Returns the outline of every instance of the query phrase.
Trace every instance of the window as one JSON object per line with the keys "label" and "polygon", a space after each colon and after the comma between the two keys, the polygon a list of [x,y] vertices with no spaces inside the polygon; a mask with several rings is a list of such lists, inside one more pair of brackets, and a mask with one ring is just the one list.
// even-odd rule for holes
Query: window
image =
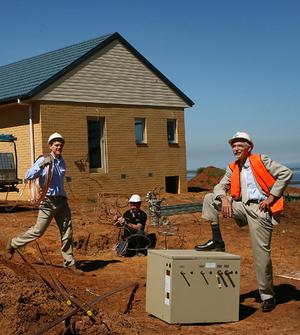
{"label": "window", "polygon": [[89,167],[91,171],[96,171],[101,168],[104,172],[107,172],[106,148],[105,127],[105,118],[101,117],[99,118],[88,118],[87,122],[88,130],[88,147]]}
{"label": "window", "polygon": [[168,143],[172,144],[173,143],[178,143],[177,136],[177,120],[175,119],[168,119],[167,122],[167,129]]}
{"label": "window", "polygon": [[137,144],[141,144],[146,143],[146,139],[145,122],[145,118],[135,118],[135,136],[136,142]]}

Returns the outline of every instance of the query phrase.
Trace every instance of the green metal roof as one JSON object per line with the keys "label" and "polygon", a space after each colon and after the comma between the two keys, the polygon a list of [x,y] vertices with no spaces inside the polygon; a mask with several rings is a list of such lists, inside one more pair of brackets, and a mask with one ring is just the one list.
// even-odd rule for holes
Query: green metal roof
{"label": "green metal roof", "polygon": [[18,99],[29,99],[52,83],[66,73],[104,47],[114,40],[117,39],[135,54],[144,64],[150,68],[169,86],[174,90],[191,106],[194,104],[191,100],[150,63],[119,34],[113,33],[79,43],[60,49],[13,63],[6,65],[0,67],[0,104],[12,103]]}

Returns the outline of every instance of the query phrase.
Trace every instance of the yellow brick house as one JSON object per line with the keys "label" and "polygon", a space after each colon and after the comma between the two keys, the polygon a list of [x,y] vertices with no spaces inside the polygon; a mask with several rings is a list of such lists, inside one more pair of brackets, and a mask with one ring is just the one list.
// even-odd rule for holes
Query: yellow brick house
{"label": "yellow brick house", "polygon": [[39,155],[48,151],[47,138],[52,132],[59,132],[65,137],[66,143],[63,154],[67,164],[67,184],[75,196],[93,197],[98,193],[114,193],[127,194],[135,192],[144,194],[156,187],[168,192],[179,193],[187,191],[184,109],[193,105],[192,101],[147,60],[117,32],[0,67],[0,133],[11,134],[17,137],[18,165],[18,177],[23,178],[25,172]]}

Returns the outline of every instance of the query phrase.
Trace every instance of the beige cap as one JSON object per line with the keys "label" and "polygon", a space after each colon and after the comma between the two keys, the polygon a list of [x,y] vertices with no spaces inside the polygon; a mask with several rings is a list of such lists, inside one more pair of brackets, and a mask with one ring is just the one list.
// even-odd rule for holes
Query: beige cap
{"label": "beige cap", "polygon": [[48,144],[50,144],[50,142],[56,139],[61,140],[64,142],[65,142],[64,138],[59,133],[55,132],[56,133],[51,134],[48,139]]}
{"label": "beige cap", "polygon": [[245,141],[246,141],[250,144],[251,144],[252,148],[254,146],[251,138],[250,135],[245,132],[238,132],[230,139],[229,139],[228,143],[231,145],[235,142],[240,140]]}

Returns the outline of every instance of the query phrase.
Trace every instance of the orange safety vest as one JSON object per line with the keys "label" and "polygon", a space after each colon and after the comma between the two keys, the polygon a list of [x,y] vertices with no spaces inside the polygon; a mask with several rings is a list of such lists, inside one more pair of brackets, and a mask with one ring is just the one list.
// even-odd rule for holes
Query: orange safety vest
{"label": "orange safety vest", "polygon": [[[255,179],[267,196],[271,195],[270,194],[270,190],[275,182],[276,180],[268,171],[263,163],[259,154],[251,154],[249,157],[251,168]],[[233,199],[240,199],[240,169],[238,161],[230,162],[229,166],[232,171],[231,180],[231,195]],[[283,211],[284,207],[284,200],[283,196],[276,200],[274,204],[270,206],[270,209],[273,214]]]}

